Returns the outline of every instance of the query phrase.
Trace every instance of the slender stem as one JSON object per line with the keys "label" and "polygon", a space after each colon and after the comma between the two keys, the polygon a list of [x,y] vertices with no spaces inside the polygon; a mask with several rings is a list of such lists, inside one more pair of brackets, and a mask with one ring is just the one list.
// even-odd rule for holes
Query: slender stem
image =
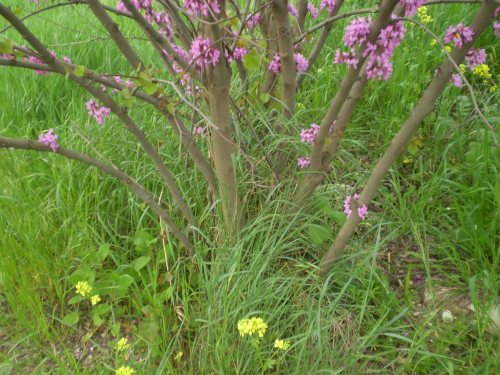
{"label": "slender stem", "polygon": [[[176,183],[174,178],[162,160],[160,155],[148,140],[143,132],[128,115],[126,111],[122,108],[108,95],[92,85],[92,81],[76,76],[73,72],[66,73],[64,66],[58,59],[51,55],[47,49],[15,15],[7,8],[0,4],[0,14],[3,15],[40,54],[43,60],[58,73],[65,75],[93,95],[98,98],[116,115],[117,115],[130,133],[135,136],[147,154],[155,164],[163,179],[170,191],[174,200],[178,205],[184,215],[192,224],[196,224],[196,220]],[[128,43],[117,29],[113,29],[112,25],[108,24],[116,39],[117,45],[120,43],[120,47],[127,49]],[[129,59],[130,63],[140,65],[140,61],[131,49],[127,53],[127,59]],[[102,18],[102,23],[107,22],[107,14],[102,15],[103,10],[97,6],[95,10]],[[124,39],[125,44],[121,43]]]}
{"label": "slender stem", "polygon": [[[188,251],[190,256],[194,256],[194,247],[191,242],[174,223],[168,212],[157,204],[153,195],[131,177],[113,165],[104,163],[85,154],[62,147],[59,147],[55,153],[70,159],[79,161],[85,164],[93,166],[105,173],[117,179],[125,185],[151,208],[168,226],[176,238],[181,241]],[[31,150],[43,152],[53,152],[51,148],[43,145],[35,141],[26,139],[19,139],[4,137],[0,137],[0,148],[17,149]]]}
{"label": "slender stem", "polygon": [[[417,105],[392,141],[384,154],[374,168],[357,202],[358,207],[364,204],[368,205],[375,195],[384,177],[392,165],[401,154],[417,130],[423,119],[432,111],[437,100],[448,83],[451,75],[455,69],[455,65],[460,64],[473,43],[492,21],[496,4],[495,0],[485,0],[477,14],[471,26],[474,31],[474,40],[466,44],[461,48],[455,48],[451,53],[451,60],[446,60],[438,69],[434,78],[423,94]],[[322,277],[326,276],[336,259],[345,248],[357,225],[361,220],[355,209],[341,229],[336,238],[321,262],[320,273]]]}

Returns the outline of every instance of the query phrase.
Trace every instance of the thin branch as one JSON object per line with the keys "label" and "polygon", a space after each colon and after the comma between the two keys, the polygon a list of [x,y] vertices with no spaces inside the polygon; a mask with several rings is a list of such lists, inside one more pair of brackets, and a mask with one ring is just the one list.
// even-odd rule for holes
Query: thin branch
{"label": "thin branch", "polygon": [[[355,205],[359,206],[368,205],[375,195],[384,177],[402,152],[417,130],[424,118],[432,111],[437,100],[448,83],[451,75],[455,69],[455,65],[459,64],[464,58],[468,50],[483,31],[488,27],[491,22],[496,5],[494,0],[485,0],[475,18],[471,26],[474,31],[474,39],[460,48],[455,47],[451,54],[451,60],[445,60],[438,70],[434,78],[423,94],[416,106],[404,124],[372,171],[368,180]],[[357,225],[361,220],[355,209],[342,227],[335,240],[321,261],[320,274],[323,278],[327,275],[336,259],[345,248]]]}
{"label": "thin branch", "polygon": [[468,90],[470,94],[473,103],[474,109],[484,123],[489,129],[491,133],[495,146],[499,147],[500,146],[497,140],[495,128],[484,115],[479,106],[475,94],[474,90],[472,86],[463,73],[458,65],[451,57],[450,53],[446,49],[444,44],[440,41],[440,37],[431,30],[424,24],[416,20],[406,17],[402,17],[398,19],[401,20],[414,23],[424,30],[424,31],[432,36],[438,43],[446,55],[447,59],[452,63],[455,69],[456,73],[460,75]]}
{"label": "thin branch", "polygon": [[[176,238],[184,244],[190,256],[194,256],[194,247],[191,242],[175,224],[167,211],[159,206],[156,202],[153,194],[148,191],[131,177],[113,165],[106,164],[85,154],[62,147],[59,147],[55,153],[66,157],[70,159],[79,161],[85,164],[93,166],[105,173],[110,175],[117,179],[126,186],[150,207],[168,226]],[[19,139],[4,137],[0,137],[0,148],[17,149],[31,150],[43,152],[53,152],[51,148],[43,145],[35,141],[26,139]]]}
{"label": "thin branch", "polygon": [[[144,133],[134,122],[128,115],[125,110],[118,105],[110,96],[93,86],[91,81],[77,76],[72,72],[67,73],[64,64],[52,55],[47,49],[15,15],[7,8],[0,4],[0,14],[4,16],[20,33],[26,41],[32,45],[40,54],[43,60],[57,72],[61,74],[66,75],[73,81],[77,83],[83,88],[90,93],[101,100],[122,122],[126,128],[139,142],[147,154],[155,164],[166,185],[168,186],[174,200],[178,205],[184,215],[192,224],[196,224],[196,220],[169,170],[162,160],[158,152],[147,139]],[[130,50],[127,54],[130,62],[140,65],[140,61],[137,57],[134,52]],[[95,7],[96,11],[107,22],[99,7]],[[120,37],[115,35],[117,41],[121,41]],[[95,6],[95,4],[90,5]]]}
{"label": "thin branch", "polygon": [[[68,0],[68,2],[62,3],[58,3],[47,6],[36,10],[20,18],[21,21],[23,21],[34,16],[47,11],[57,8],[70,5],[88,4],[88,0]],[[106,10],[115,14],[126,17],[130,17],[130,15],[115,8],[107,6],[103,6]],[[0,30],[0,34],[6,31],[13,26],[9,24]]]}

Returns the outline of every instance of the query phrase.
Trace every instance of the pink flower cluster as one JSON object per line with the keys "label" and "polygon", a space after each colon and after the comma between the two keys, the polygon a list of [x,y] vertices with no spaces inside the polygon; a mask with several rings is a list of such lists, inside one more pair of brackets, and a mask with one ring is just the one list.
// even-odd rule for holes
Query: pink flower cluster
{"label": "pink flower cluster", "polygon": [[[299,53],[295,53],[294,55],[294,59],[296,67],[297,72],[306,72],[308,67],[308,61],[303,55]],[[275,74],[279,74],[281,71],[281,59],[279,54],[275,54],[272,58],[269,65],[269,70],[273,72]]]}
{"label": "pink flower cluster", "polygon": [[275,54],[272,58],[269,64],[269,70],[275,74],[279,74],[281,70],[281,60],[279,55],[277,54]]}
{"label": "pink flower cluster", "polygon": [[306,157],[302,157],[298,159],[297,164],[300,169],[303,169],[309,167],[310,163],[310,158]]}
{"label": "pink flower cluster", "polygon": [[313,123],[309,129],[302,129],[300,134],[301,142],[304,143],[308,143],[312,145],[314,144],[318,133],[320,129],[320,126],[314,123]]}
{"label": "pink flower cluster", "polygon": [[[139,11],[145,10],[144,17],[149,23],[155,23],[158,25],[160,34],[166,37],[172,37],[172,28],[171,21],[169,15],[165,12],[157,11],[153,8],[152,4],[152,0],[131,0],[132,5]],[[123,12],[130,13],[124,4],[121,0],[117,5],[117,9]]]}
{"label": "pink flower cluster", "polygon": [[308,3],[307,5],[307,9],[308,11],[311,15],[313,19],[315,19],[319,16],[319,12],[317,8],[312,3]]}
{"label": "pink flower cluster", "polygon": [[337,1],[335,0],[322,0],[320,4],[320,9],[322,10],[326,8],[328,8],[328,15],[331,16],[337,5]]}
{"label": "pink flower cluster", "polygon": [[86,106],[88,113],[89,116],[94,117],[97,122],[101,125],[104,125],[104,117],[109,117],[110,115],[110,110],[109,108],[104,106],[99,106],[94,100],[90,100],[86,102]]}
{"label": "pink flower cluster", "polygon": [[382,29],[375,43],[368,42],[365,50],[363,53],[363,57],[369,56],[366,68],[368,79],[373,79],[377,77],[380,79],[388,80],[392,74],[392,67],[391,58],[395,49],[401,42],[404,37],[406,30],[402,21],[396,21]]}
{"label": "pink flower cluster", "polygon": [[308,61],[303,55],[299,53],[295,53],[294,55],[295,65],[296,63],[296,68],[298,72],[306,72],[308,67]]}
{"label": "pink flower cluster", "polygon": [[194,130],[194,135],[197,137],[202,137],[204,134],[204,128],[202,127],[195,127]]}
{"label": "pink flower cluster", "polygon": [[[493,24],[494,35],[497,37],[500,37],[500,23],[499,21],[495,21]],[[498,18],[500,15],[500,7],[499,7],[495,9],[495,13],[494,14],[495,18]]]}
{"label": "pink flower cluster", "polygon": [[486,63],[486,57],[487,57],[485,49],[481,49],[471,48],[467,53],[465,57],[466,60],[469,67],[472,72],[476,66],[482,64]]}
{"label": "pink flower cluster", "polygon": [[298,18],[298,11],[295,6],[290,3],[289,3],[287,7],[288,11],[288,13],[294,17]]}
{"label": "pink flower cluster", "polygon": [[358,47],[365,43],[370,32],[371,23],[372,23],[371,17],[366,18],[362,17],[353,20],[346,28],[343,40],[345,45],[351,48]]}
{"label": "pink flower cluster", "polygon": [[212,47],[212,42],[209,38],[205,38],[198,36],[193,41],[190,49],[191,61],[195,63],[195,65],[202,68],[210,64],[215,66],[218,62],[220,57],[220,53],[219,49]]}
{"label": "pink flower cluster", "polygon": [[[39,64],[44,64],[43,60],[35,56],[29,56],[28,59],[29,62]],[[34,70],[34,73],[38,75],[44,75],[44,76],[48,75],[48,71],[38,70]]]}
{"label": "pink flower cluster", "polygon": [[405,15],[409,17],[411,17],[415,15],[417,11],[418,8],[423,5],[426,1],[427,0],[401,0],[400,2],[401,6],[405,6]]}
{"label": "pink flower cluster", "polygon": [[453,41],[454,45],[459,48],[463,48],[463,42],[470,42],[473,40],[474,32],[472,28],[465,26],[461,23],[456,26],[450,26],[447,30],[444,40],[445,43],[449,43]]}
{"label": "pink flower cluster", "polygon": [[333,61],[335,64],[346,63],[350,69],[351,68],[356,69],[359,62],[359,60],[357,56],[355,48],[351,48],[349,52],[342,52],[338,48],[335,55],[334,61]]}
{"label": "pink flower cluster", "polygon": [[247,25],[249,29],[253,29],[254,28],[258,25],[260,24],[261,17],[259,13],[257,13],[250,15],[247,19]]}
{"label": "pink flower cluster", "polygon": [[[344,202],[344,212],[348,218],[351,216],[352,212],[351,206],[351,202],[353,199],[357,206],[357,203],[359,196],[356,192],[353,197],[351,196],[347,196]],[[367,205],[363,204],[357,208],[358,216],[362,219],[366,219],[368,211]]]}
{"label": "pink flower cluster", "polygon": [[185,0],[183,5],[189,15],[196,17],[202,15],[206,18],[209,14],[209,10],[216,14],[220,14],[220,10],[218,0]]}
{"label": "pink flower cluster", "polygon": [[228,62],[231,63],[235,60],[242,60],[244,56],[248,54],[248,50],[246,48],[242,47],[236,47],[232,53],[230,51],[226,50],[224,52],[225,57]]}
{"label": "pink flower cluster", "polygon": [[54,132],[53,128],[50,128],[47,132],[40,134],[38,141],[40,143],[43,145],[48,146],[54,151],[52,152],[56,152],[59,146],[57,142],[58,137]]}
{"label": "pink flower cluster", "polygon": [[460,88],[464,85],[463,84],[462,78],[460,74],[452,74],[450,78],[450,82],[456,87]]}

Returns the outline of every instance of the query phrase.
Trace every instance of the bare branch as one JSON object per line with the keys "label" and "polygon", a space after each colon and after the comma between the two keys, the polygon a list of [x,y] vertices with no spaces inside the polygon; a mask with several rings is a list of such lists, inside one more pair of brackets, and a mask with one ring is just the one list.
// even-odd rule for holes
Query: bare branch
{"label": "bare branch", "polygon": [[[154,196],[141,185],[137,183],[134,179],[113,165],[106,164],[85,154],[62,147],[59,147],[55,153],[97,168],[103,172],[116,178],[126,186],[150,207],[168,226],[174,235],[186,248],[190,256],[194,256],[194,247],[191,242],[175,224],[167,211],[161,207],[156,202]],[[4,137],[0,137],[0,148],[20,149],[47,152],[53,152],[51,148],[43,145],[35,141],[26,139],[19,139]]]}
{"label": "bare branch", "polygon": [[[447,60],[441,65],[432,81],[423,94],[418,103],[398,133],[393,139],[386,151],[373,170],[357,202],[357,206],[368,205],[375,195],[382,181],[392,164],[396,161],[417,130],[422,121],[432,110],[436,101],[448,83],[456,65],[460,63],[473,43],[491,22],[496,5],[494,0],[485,0],[482,5],[471,26],[474,31],[474,39],[460,48],[455,48],[451,54],[451,61]],[[326,276],[336,259],[345,248],[357,225],[361,219],[354,209],[353,212],[341,229],[336,238],[321,262],[320,273],[322,277]]]}

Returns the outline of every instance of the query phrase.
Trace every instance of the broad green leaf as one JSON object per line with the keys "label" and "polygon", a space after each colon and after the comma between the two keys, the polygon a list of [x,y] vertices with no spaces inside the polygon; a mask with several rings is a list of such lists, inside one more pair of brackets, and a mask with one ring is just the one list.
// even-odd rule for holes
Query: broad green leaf
{"label": "broad green leaf", "polygon": [[140,337],[147,342],[152,345],[156,343],[159,337],[158,332],[159,332],[158,325],[155,320],[147,320],[141,322],[138,327],[138,336]]}
{"label": "broad green leaf", "polygon": [[75,67],[74,72],[75,76],[80,77],[82,77],[85,73],[86,69],[85,66],[81,65],[79,65]]}
{"label": "broad green leaf", "polygon": [[148,95],[152,95],[156,93],[158,90],[158,85],[154,83],[143,84],[143,89]]}
{"label": "broad green leaf", "polygon": [[12,40],[10,39],[3,39],[5,40],[0,40],[0,53],[5,54],[11,54],[13,51],[14,44]]}
{"label": "broad green leaf", "polygon": [[154,245],[157,241],[157,238],[154,237],[149,233],[145,231],[141,230],[136,233],[134,240],[134,244],[136,249],[139,253],[145,254],[149,254],[151,251]]}
{"label": "broad green leaf", "polygon": [[98,327],[102,325],[104,321],[102,317],[94,312],[92,314],[92,319],[95,326]]}
{"label": "broad green leaf", "polygon": [[138,272],[143,268],[150,262],[151,258],[150,256],[141,256],[133,261],[130,265],[132,267]]}
{"label": "broad green leaf", "polygon": [[309,226],[308,231],[309,238],[315,245],[320,245],[326,241],[330,238],[330,233],[327,229],[320,226]]}
{"label": "broad green leaf", "polygon": [[80,302],[85,299],[85,298],[80,295],[77,295],[73,297],[68,301],[69,306],[70,305],[72,305],[77,303]]}
{"label": "broad green leaf", "polygon": [[100,246],[98,251],[97,252],[98,258],[100,262],[102,262],[107,258],[110,253],[110,245],[106,243]]}
{"label": "broad green leaf", "polygon": [[260,66],[260,57],[258,53],[255,49],[252,49],[248,54],[243,57],[243,64],[245,68],[251,71],[259,70]]}
{"label": "broad green leaf", "polygon": [[78,323],[80,316],[78,311],[74,311],[74,312],[69,313],[64,316],[63,319],[62,319],[65,324],[74,325]]}
{"label": "broad green leaf", "polygon": [[71,284],[75,285],[80,281],[86,281],[90,283],[91,285],[95,280],[95,272],[90,269],[90,268],[83,266],[82,267],[78,269],[70,275],[68,279]]}

